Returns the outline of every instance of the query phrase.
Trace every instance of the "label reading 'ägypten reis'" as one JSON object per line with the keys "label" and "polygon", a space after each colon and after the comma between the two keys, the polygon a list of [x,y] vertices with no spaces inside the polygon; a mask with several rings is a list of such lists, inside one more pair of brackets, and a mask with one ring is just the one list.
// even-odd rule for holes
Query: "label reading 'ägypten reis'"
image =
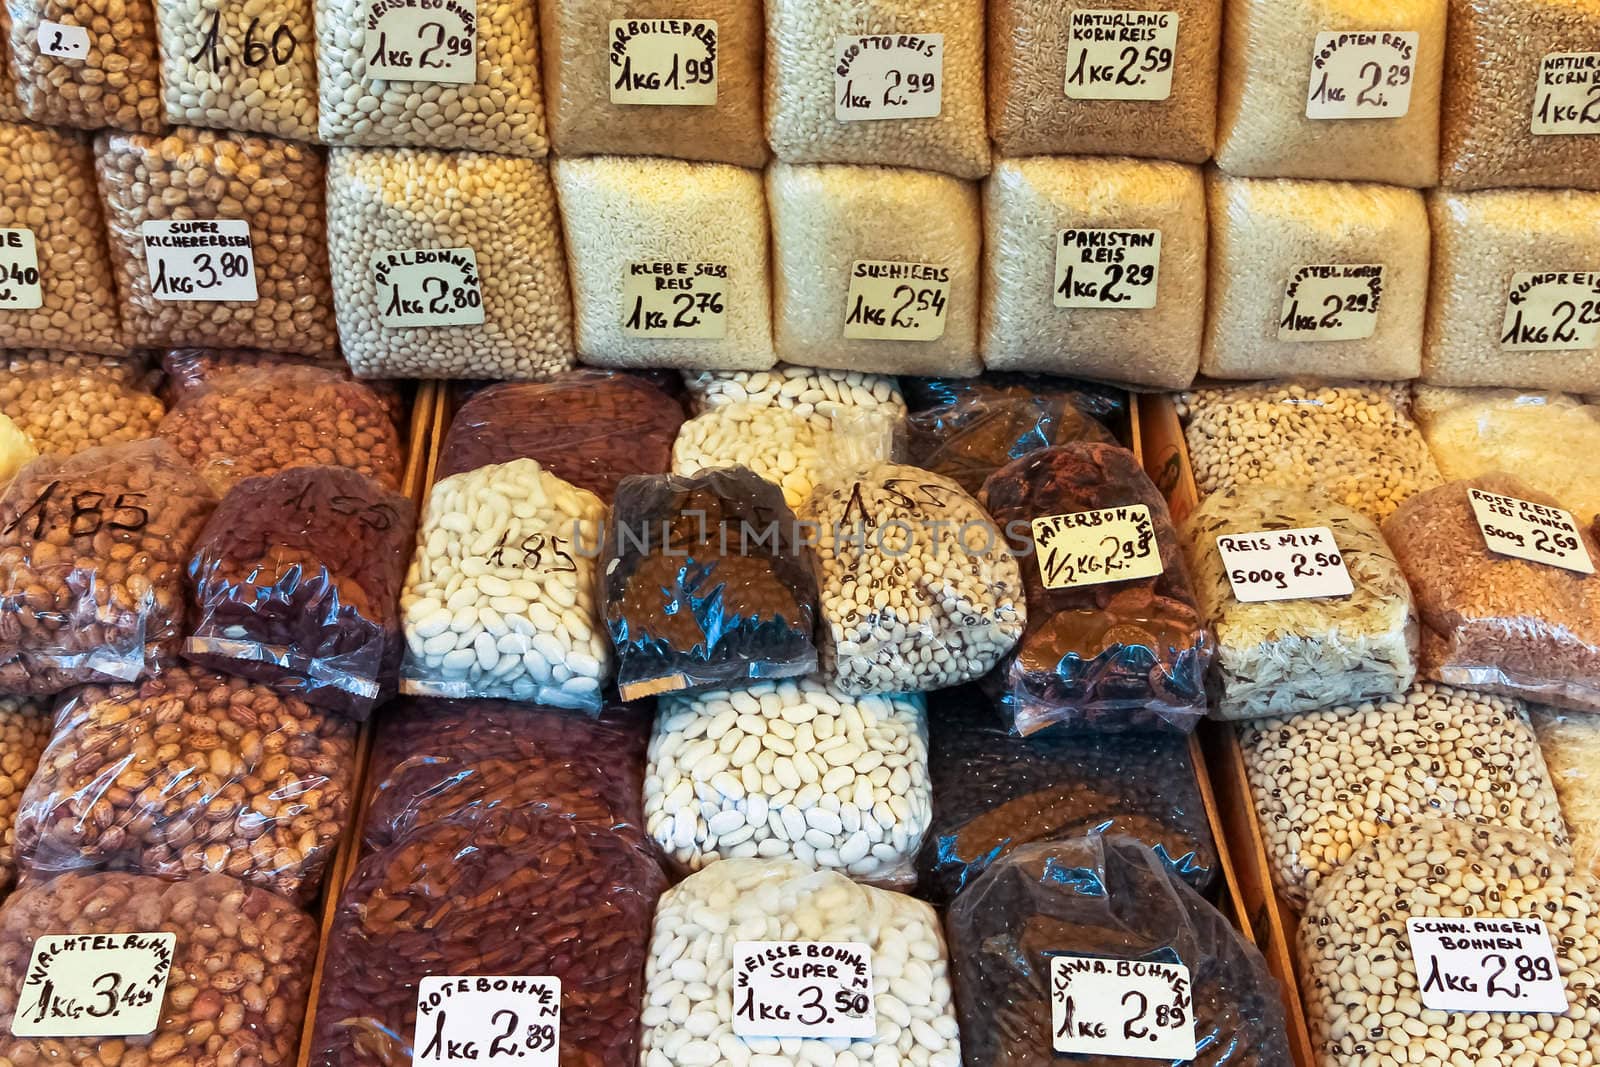
{"label": "label reading '\u00e4gypten reis'", "polygon": [[428,976],[419,982],[412,1067],[476,1067],[483,1064],[514,1064],[518,1067],[560,1067],[561,980],[555,976],[485,976],[463,977]]}
{"label": "label reading '\u00e4gypten reis'", "polygon": [[1520,272],[1513,275],[1508,293],[1500,340],[1503,349],[1516,351],[1553,351],[1594,349],[1600,341],[1600,272]]}
{"label": "label reading '\u00e4gypten reis'", "polygon": [[807,942],[741,941],[734,944],[733,1027],[736,1036],[750,1038],[834,1038],[871,1039],[878,1033],[870,945],[850,942]]}
{"label": "label reading '\u00e4gypten reis'", "polygon": [[662,261],[640,261],[625,265],[622,283],[622,325],[624,334],[634,337],[665,339],[720,339],[726,336],[728,269],[727,264]]}
{"label": "label reading '\u00e4gypten reis'", "polygon": [[1167,99],[1171,94],[1180,16],[1174,11],[1089,10],[1078,9],[1070,14],[1064,95],[1072,99],[1108,99],[1158,101]]}
{"label": "label reading '\u00e4gypten reis'", "polygon": [[677,19],[628,19],[609,22],[609,59],[610,101],[615,104],[670,106],[711,106],[717,103],[717,21],[711,20]]}
{"label": "label reading '\u00e4gypten reis'", "polygon": [[949,268],[935,264],[897,261],[859,260],[852,263],[843,333],[846,339],[922,341],[937,340],[945,333],[950,286]]}
{"label": "label reading '\u00e4gypten reis'", "polygon": [[849,121],[930,118],[939,116],[942,105],[943,34],[883,34],[879,35],[837,37],[835,42],[834,99],[836,121]]}
{"label": "label reading '\u00e4gypten reis'", "polygon": [[1288,281],[1280,313],[1278,340],[1293,342],[1362,340],[1375,334],[1384,287],[1384,267],[1376,264],[1333,264],[1300,266]]}
{"label": "label reading '\u00e4gypten reis'", "polygon": [[455,84],[471,84],[477,81],[477,0],[368,0],[364,26],[368,78],[375,79],[421,81]]}
{"label": "label reading '\u00e4gypten reis'", "polygon": [[1197,1054],[1191,976],[1185,964],[1061,954],[1050,957],[1053,1051],[1062,1054],[1145,1058],[1172,1061],[1191,1061]]}
{"label": "label reading '\u00e4gypten reis'", "polygon": [[11,1032],[18,1037],[139,1037],[152,1034],[158,1026],[177,939],[173,932],[85,935],[47,935],[38,938],[17,1000]]}
{"label": "label reading '\u00e4gypten reis'", "polygon": [[1064,589],[1161,575],[1163,566],[1149,508],[1140,504],[1032,519],[1031,523],[1036,560],[1045,588]]}
{"label": "label reading '\u00e4gypten reis'", "polygon": [[257,301],[258,295],[249,222],[241,219],[185,220],[147,220],[141,224],[151,294],[156,300],[174,302]]}
{"label": "label reading '\u00e4gypten reis'", "polygon": [[1425,1008],[1455,1013],[1499,1012],[1567,1014],[1569,1007],[1550,937],[1542,919],[1407,917],[1406,926],[1420,997]]}
{"label": "label reading '\u00e4gypten reis'", "polygon": [[379,321],[382,326],[393,328],[482,325],[485,317],[475,251],[469,247],[456,248],[392,250],[375,252],[371,261],[375,286]]}
{"label": "label reading '\u00e4gypten reis'", "polygon": [[37,309],[42,306],[42,290],[38,265],[36,240],[33,232],[26,228],[0,228],[0,308],[19,310]]}
{"label": "label reading '\u00e4gypten reis'", "polygon": [[1531,130],[1533,135],[1600,135],[1600,52],[1580,53],[1552,53],[1543,57],[1535,91]]}
{"label": "label reading '\u00e4gypten reis'", "polygon": [[1158,297],[1161,232],[1157,230],[1129,230],[1098,228],[1084,228],[1058,231],[1053,303],[1059,308],[1148,309],[1156,306]]}
{"label": "label reading '\u00e4gypten reis'", "polygon": [[1353,592],[1353,582],[1331,531],[1327,526],[1222,535],[1217,536],[1217,547],[1236,600],[1247,603],[1350,596]]}
{"label": "label reading '\u00e4gypten reis'", "polygon": [[1320,32],[1315,39],[1305,114],[1311,120],[1404,117],[1409,108],[1420,36],[1414,32],[1362,31]]}
{"label": "label reading '\u00e4gypten reis'", "polygon": [[1469,500],[1488,549],[1496,553],[1586,574],[1594,574],[1594,567],[1573,516],[1566,510],[1489,492],[1475,488],[1469,488]]}

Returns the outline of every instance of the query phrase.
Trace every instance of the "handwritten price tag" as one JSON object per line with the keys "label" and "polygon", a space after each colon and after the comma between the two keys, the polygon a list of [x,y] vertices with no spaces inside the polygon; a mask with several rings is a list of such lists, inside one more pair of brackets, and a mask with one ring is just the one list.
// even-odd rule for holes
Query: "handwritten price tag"
{"label": "handwritten price tag", "polygon": [[651,338],[689,339],[719,339],[726,336],[727,264],[654,261],[629,263],[624,269],[622,291],[623,331],[628,336]]}
{"label": "handwritten price tag", "polygon": [[1594,574],[1594,567],[1572,515],[1568,511],[1472,488],[1469,492],[1469,500],[1489,550],[1504,555],[1562,568],[1584,574]]}
{"label": "handwritten price tag", "polygon": [[1161,232],[1157,230],[1069,229],[1058,232],[1054,287],[1054,305],[1061,308],[1109,308],[1148,309],[1156,306],[1158,293]]}
{"label": "handwritten price tag", "polygon": [[1319,32],[1315,41],[1305,115],[1312,119],[1397,118],[1408,113],[1420,35],[1414,32]]}
{"label": "handwritten price tag", "polygon": [[1051,958],[1052,1048],[1057,1053],[1096,1056],[1125,1056],[1173,1061],[1191,1061],[1197,1053],[1190,973],[1185,965],[1058,954]]}
{"label": "handwritten price tag", "polygon": [[1405,923],[1424,1008],[1457,1013],[1502,1012],[1567,1014],[1569,1007],[1550,937],[1541,919],[1408,918]]}
{"label": "handwritten price tag", "polygon": [[364,23],[368,77],[372,79],[423,81],[454,84],[471,84],[477,82],[476,29],[476,0],[371,0]]}
{"label": "handwritten price tag", "polygon": [[873,1038],[877,1031],[870,946],[855,942],[741,942],[734,945],[734,1033],[739,1037]]}
{"label": "handwritten price tag", "polygon": [[141,223],[141,234],[145,248],[152,297],[161,301],[211,302],[226,301],[255,302],[258,296],[249,223],[241,218],[190,221],[150,220]]}
{"label": "handwritten price tag", "polygon": [[558,977],[453,977],[431,976],[420,979],[412,1067],[473,1067],[480,1064],[516,1064],[520,1067],[559,1067],[561,984]]}
{"label": "handwritten price tag", "polygon": [[0,228],[0,308],[22,310],[40,308],[43,304],[35,234],[28,228]]}
{"label": "handwritten price tag", "polygon": [[84,61],[90,53],[90,37],[86,27],[45,20],[40,20],[36,40],[41,53],[58,58]]}
{"label": "handwritten price tag", "polygon": [[475,253],[470,247],[444,249],[421,249],[381,251],[374,254],[371,261],[376,287],[380,325],[393,328],[480,325],[486,322]]}
{"label": "handwritten price tag", "polygon": [[1582,53],[1553,53],[1543,57],[1535,94],[1531,130],[1533,135],[1591,135],[1600,133],[1600,52]]}
{"label": "handwritten price tag", "polygon": [[37,938],[12,1022],[12,1034],[21,1037],[132,1037],[152,1034],[158,1025],[176,943],[174,933],[121,933],[104,935],[50,935]]}
{"label": "handwritten price tag", "polygon": [[1503,349],[1529,351],[1593,350],[1600,342],[1600,272],[1520,272],[1513,275],[1508,295],[1500,342]]}
{"label": "handwritten price tag", "polygon": [[929,118],[941,114],[943,34],[883,35],[837,37],[835,51],[835,116],[838,121]]}
{"label": "handwritten price tag", "polygon": [[658,20],[612,20],[609,25],[610,101],[615,104],[683,106],[713,106],[717,100],[717,22],[713,20],[664,19]]}
{"label": "handwritten price tag", "polygon": [[1158,576],[1164,570],[1149,508],[1142,504],[1033,519],[1032,528],[1037,562],[1045,588],[1061,589]]}
{"label": "handwritten price tag", "polygon": [[1311,265],[1298,268],[1287,284],[1279,324],[1279,340],[1292,342],[1360,340],[1375,334],[1383,291],[1383,266],[1370,265]]}
{"label": "handwritten price tag", "polygon": [[1069,25],[1065,95],[1072,99],[1164,100],[1170,97],[1178,34],[1179,14],[1171,11],[1092,10],[1073,10]]}
{"label": "handwritten price tag", "polygon": [[916,341],[936,340],[945,333],[950,285],[948,268],[933,264],[886,261],[854,261],[851,270],[843,336],[848,339],[870,339]]}
{"label": "handwritten price tag", "polygon": [[1349,596],[1353,593],[1353,583],[1330,528],[1320,527],[1218,536],[1217,546],[1236,599],[1248,603]]}

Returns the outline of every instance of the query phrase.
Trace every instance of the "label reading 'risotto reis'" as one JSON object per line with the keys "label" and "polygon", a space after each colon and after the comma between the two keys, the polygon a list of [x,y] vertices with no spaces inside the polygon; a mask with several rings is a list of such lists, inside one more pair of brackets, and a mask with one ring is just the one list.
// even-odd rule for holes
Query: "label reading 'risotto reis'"
{"label": "label reading 'risotto reis'", "polygon": [[880,35],[837,37],[835,46],[834,83],[835,118],[839,121],[933,118],[939,116],[942,106],[942,78],[943,34],[884,34]]}
{"label": "label reading 'risotto reis'", "polygon": [[935,264],[892,261],[859,260],[852,263],[843,335],[847,339],[926,341],[941,338],[945,331],[950,286],[949,269]]}

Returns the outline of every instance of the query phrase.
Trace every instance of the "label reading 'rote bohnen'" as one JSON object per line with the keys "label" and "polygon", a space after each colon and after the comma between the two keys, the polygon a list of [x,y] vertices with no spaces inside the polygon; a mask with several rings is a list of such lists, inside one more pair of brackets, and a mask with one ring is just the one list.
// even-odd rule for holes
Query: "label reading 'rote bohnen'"
{"label": "label reading 'rote bohnen'", "polygon": [[1197,1054],[1192,984],[1189,970],[1184,964],[1061,954],[1050,957],[1050,985],[1052,1012],[1052,1048],[1056,1053],[1104,1057],[1136,1057],[1176,1062],[1192,1060]]}
{"label": "label reading 'rote bohnen'", "polygon": [[151,294],[155,300],[173,302],[213,302],[224,301],[255,302],[258,298],[252,240],[248,221],[242,219],[182,220],[145,220],[141,225]]}
{"label": "label reading 'rote bohnen'", "polygon": [[871,1039],[878,1033],[870,945],[852,942],[778,941],[739,941],[733,947],[734,1035],[749,1038],[834,1038]]}
{"label": "label reading 'rote bohnen'", "polygon": [[474,84],[477,80],[477,19],[476,0],[368,0],[363,27],[367,44],[367,74],[370,79],[421,81],[454,84]]}
{"label": "label reading 'rote bohnen'", "polygon": [[21,1037],[140,1037],[154,1033],[159,1023],[177,939],[173,932],[84,935],[48,935],[37,938],[12,1020],[12,1034]]}
{"label": "label reading 'rote bohnen'", "polygon": [[716,20],[673,19],[617,19],[609,22],[609,61],[610,101],[615,104],[673,106],[711,106],[717,103],[718,44]]}
{"label": "label reading 'rote bohnen'", "polygon": [[626,336],[661,339],[720,339],[726,336],[727,289],[729,269],[727,264],[665,261],[641,261],[625,264],[622,282],[622,327]]}
{"label": "label reading 'rote bohnen'", "polygon": [[936,118],[942,109],[942,84],[943,34],[882,34],[863,36],[840,36],[835,40],[834,87],[835,120],[842,121]]}
{"label": "label reading 'rote bohnen'", "polygon": [[1034,553],[1045,588],[1062,589],[1159,576],[1164,569],[1149,507],[1139,504],[1032,519]]}
{"label": "label reading 'rote bohnen'", "polygon": [[949,268],[935,264],[897,261],[860,260],[852,262],[843,332],[845,339],[922,341],[937,340],[945,333],[950,285]]}
{"label": "label reading 'rote bohnen'", "polygon": [[1053,303],[1057,308],[1149,309],[1156,306],[1158,297],[1161,232],[1157,230],[1130,230],[1103,228],[1077,228],[1058,231]]}
{"label": "label reading 'rote bohnen'", "polygon": [[412,1067],[478,1067],[483,1064],[525,1067],[558,1067],[560,1061],[561,979],[551,976],[484,976],[462,977],[427,976],[419,982]]}
{"label": "label reading 'rote bohnen'", "polygon": [[1520,272],[1513,275],[1508,292],[1500,340],[1502,349],[1516,351],[1557,351],[1594,349],[1600,341],[1600,272]]}
{"label": "label reading 'rote bohnen'", "polygon": [[1332,264],[1300,266],[1288,280],[1280,312],[1278,340],[1292,342],[1361,340],[1372,337],[1376,331],[1384,287],[1384,267],[1376,264]]}
{"label": "label reading 'rote bohnen'", "polygon": [[28,228],[0,228],[0,309],[24,310],[40,308],[43,304],[35,234]]}
{"label": "label reading 'rote bohnen'", "polygon": [[486,322],[475,251],[469,247],[456,248],[391,250],[374,253],[371,262],[380,325],[391,328],[480,325]]}
{"label": "label reading 'rote bohnen'", "polygon": [[1171,94],[1180,17],[1176,11],[1100,10],[1077,9],[1070,14],[1066,60],[1065,94],[1069,99],[1092,100],[1100,99],[1158,101],[1167,99]]}

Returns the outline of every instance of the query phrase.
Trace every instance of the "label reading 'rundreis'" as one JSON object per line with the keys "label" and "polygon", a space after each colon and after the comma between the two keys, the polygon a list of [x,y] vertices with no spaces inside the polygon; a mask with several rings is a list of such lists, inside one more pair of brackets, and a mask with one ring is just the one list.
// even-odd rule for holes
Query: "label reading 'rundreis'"
{"label": "label reading 'rundreis'", "polygon": [[733,1028],[737,1037],[782,1037],[871,1039],[878,1033],[870,945],[848,942],[810,942],[740,941],[734,945]]}
{"label": "label reading 'rundreis'", "polygon": [[1570,513],[1562,509],[1471,488],[1468,497],[1488,550],[1501,554],[1586,574],[1594,574],[1594,568],[1581,534]]}
{"label": "label reading 'rundreis'", "polygon": [[1600,52],[1581,53],[1552,53],[1543,57],[1535,93],[1531,129],[1533,135],[1600,135]]}
{"label": "label reading 'rundreis'", "polygon": [[141,224],[151,295],[158,301],[179,302],[257,301],[258,295],[249,222],[242,219],[215,219],[211,220],[147,220]]}
{"label": "label reading 'rundreis'", "polygon": [[153,1033],[158,1026],[177,939],[173,932],[86,935],[49,935],[38,938],[17,1000],[11,1032],[18,1037],[141,1037]]}
{"label": "label reading 'rundreis'", "polygon": [[560,1060],[561,984],[558,976],[505,976],[463,977],[427,976],[419,982],[412,1067],[475,1067],[482,1064],[514,1064],[518,1067],[558,1067]]}
{"label": "label reading 'rundreis'", "polygon": [[1360,340],[1372,337],[1376,330],[1384,286],[1384,268],[1378,264],[1303,265],[1289,278],[1281,308],[1278,339],[1291,342]]}
{"label": "label reading 'rundreis'", "polygon": [[364,21],[368,78],[375,79],[421,81],[455,84],[471,84],[477,82],[477,19],[476,0],[369,0]]}
{"label": "label reading 'rundreis'", "polygon": [[1064,229],[1058,233],[1053,298],[1055,306],[1060,308],[1147,309],[1156,307],[1158,295],[1161,234],[1160,230],[1130,230],[1099,228]]}
{"label": "label reading 'rundreis'", "polygon": [[1065,84],[1065,95],[1072,99],[1166,100],[1171,94],[1179,24],[1177,11],[1093,10],[1078,9],[1070,14]]}
{"label": "label reading 'rundreis'", "polygon": [[1173,1062],[1191,1060],[1197,1055],[1192,987],[1189,969],[1181,963],[1139,961],[1064,954],[1050,957],[1053,1051],[1062,1054],[1159,1059]]}
{"label": "label reading 'rundreis'", "polygon": [[0,228],[0,308],[16,310],[38,309],[43,304],[35,234],[28,228]]}
{"label": "label reading 'rundreis'", "polygon": [[1340,31],[1318,33],[1314,47],[1305,115],[1312,120],[1404,117],[1409,109],[1419,38],[1416,32]]}
{"label": "label reading 'rundreis'", "polygon": [[609,22],[610,102],[617,104],[673,106],[711,106],[717,103],[717,21],[711,20],[674,19],[628,19]]}
{"label": "label reading 'rundreis'", "polygon": [[838,121],[932,118],[939,116],[942,105],[942,78],[943,34],[883,34],[879,35],[838,37],[835,42],[834,89],[835,116]]}
{"label": "label reading 'rundreis'", "polygon": [[622,283],[622,327],[627,336],[664,339],[720,339],[726,337],[726,317],[728,270],[727,264],[662,261],[640,261],[625,265]]}
{"label": "label reading 'rundreis'", "polygon": [[859,260],[852,263],[843,335],[847,339],[866,339],[920,341],[936,340],[945,333],[950,285],[949,268],[934,264],[894,261]]}
{"label": "label reading 'rundreis'", "polygon": [[1158,576],[1164,570],[1149,508],[1140,504],[1032,519],[1032,529],[1036,560],[1045,588],[1062,589]]}
{"label": "label reading 'rundreis'", "polygon": [[1513,276],[1508,294],[1500,341],[1505,350],[1539,351],[1586,350],[1595,348],[1600,341],[1600,272],[1519,272]]}
{"label": "label reading 'rundreis'", "polygon": [[1569,1006],[1548,931],[1541,919],[1407,917],[1406,926],[1420,997],[1425,1008],[1455,1013],[1500,1012],[1568,1014]]}

